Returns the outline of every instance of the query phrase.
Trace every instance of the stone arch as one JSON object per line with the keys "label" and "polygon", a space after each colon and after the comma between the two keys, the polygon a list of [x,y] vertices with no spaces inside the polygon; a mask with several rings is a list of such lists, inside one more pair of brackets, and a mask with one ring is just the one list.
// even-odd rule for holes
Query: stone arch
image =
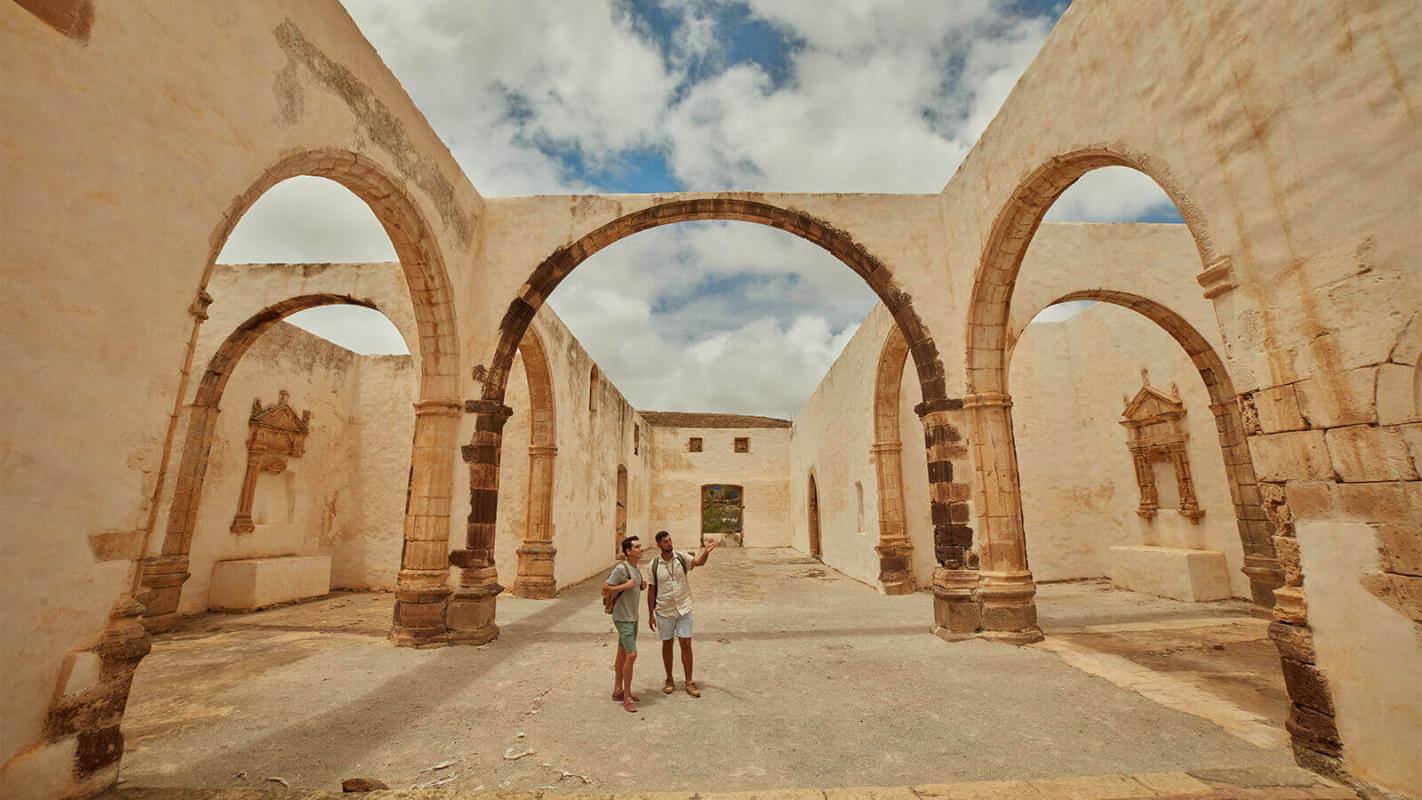
{"label": "stone arch", "polygon": [[1215,419],[1217,435],[1245,560],[1244,572],[1249,578],[1254,603],[1264,607],[1273,607],[1273,591],[1283,584],[1273,542],[1273,529],[1265,514],[1258,482],[1248,447],[1243,405],[1222,359],[1216,350],[1188,320],[1160,302],[1131,293],[1093,288],[1065,294],[1048,305],[1083,300],[1103,302],[1130,310],[1154,322],[1178,343],[1196,367],[1210,399],[1210,410]]}
{"label": "stone arch", "polygon": [[[1197,278],[1210,298],[1217,294],[1222,275],[1228,281],[1229,261],[1216,254],[1202,212],[1187,199],[1165,163],[1117,145],[1078,150],[1050,160],[1021,180],[993,221],[974,280],[965,335],[967,395],[964,399],[975,473],[974,499],[980,510],[982,571],[975,591],[981,610],[981,636],[1016,643],[1039,641],[1043,635],[1036,622],[1035,587],[1026,560],[1019,480],[1007,382],[1010,302],[1023,258],[1047,210],[1057,198],[1087,171],[1107,166],[1125,166],[1146,174],[1164,190],[1181,214],[1199,252],[1203,269]],[[1318,749],[1308,730],[1326,727],[1337,742],[1331,714],[1321,722],[1304,724],[1299,719],[1321,717],[1308,695],[1325,680],[1313,665],[1301,570],[1290,575],[1286,567],[1282,584],[1275,592],[1275,621],[1270,633],[1285,660],[1308,651],[1308,669],[1286,680],[1293,703],[1288,725],[1298,754]],[[1253,473],[1245,438],[1258,430],[1251,397],[1225,396],[1234,391],[1219,360],[1197,359],[1199,342],[1171,331],[1191,355],[1209,387],[1217,420],[1228,429],[1219,432],[1232,443],[1225,455],[1233,473]],[[1278,485],[1256,484],[1242,517],[1282,541],[1292,538],[1291,518]],[[1248,519],[1258,501],[1260,520]],[[1084,293],[1061,298],[1091,300]],[[1242,477],[1230,491],[1246,486]]]}
{"label": "stone arch", "polygon": [[878,506],[879,539],[875,549],[880,562],[879,590],[886,595],[912,594],[917,588],[913,567],[913,545],[908,537],[903,482],[900,407],[903,372],[907,360],[908,344],[900,329],[894,325],[889,331],[881,351],[877,366],[873,400],[874,436],[871,452],[876,471]]}
{"label": "stone arch", "polygon": [[918,407],[926,432],[935,537],[946,569],[962,571],[972,562],[972,529],[967,524],[967,486],[953,483],[954,460],[967,456],[959,433],[947,416],[962,403],[947,396],[944,368],[933,339],[913,307],[910,296],[897,286],[889,269],[848,234],[805,213],[746,198],[716,197],[664,202],[613,220],[556,251],[537,265],[508,308],[500,324],[498,343],[486,372],[481,400],[467,402],[466,409],[476,414],[474,439],[463,451],[471,470],[471,505],[466,548],[452,553],[450,561],[461,568],[460,586],[450,605],[451,640],[480,644],[497,636],[493,608],[499,588],[492,562],[498,498],[498,462],[503,426],[510,412],[504,404],[506,384],[514,353],[538,310],[563,279],[594,253],[632,234],[673,223],[706,220],[743,221],[778,228],[824,248],[861,277],[880,298],[903,333],[922,387],[923,403]]}
{"label": "stone arch", "polygon": [[535,328],[529,327],[519,347],[528,386],[530,423],[529,468],[526,520],[522,543],[517,550],[518,572],[511,593],[520,597],[534,599],[550,599],[557,595],[555,568],[556,549],[553,544],[555,531],[552,512],[557,449],[556,432],[556,404],[551,370],[543,340]]}
{"label": "stone arch", "polygon": [[[189,346],[189,361],[211,298],[206,289],[222,249],[237,224],[256,200],[277,183],[298,176],[324,177],[340,184],[366,202],[392,242],[408,286],[418,332],[421,376],[411,463],[410,499],[404,525],[404,540],[391,639],[403,645],[437,642],[444,636],[443,609],[449,593],[447,561],[449,518],[453,481],[453,452],[461,405],[458,398],[459,350],[452,295],[443,257],[424,215],[398,181],[370,159],[338,148],[297,152],[267,170],[231,203],[210,237],[210,250],[192,311],[196,318]],[[269,306],[239,326],[214,355],[201,379],[193,401],[193,412],[183,447],[161,556],[148,559],[140,577],[148,592],[150,630],[170,626],[187,568],[187,558],[213,424],[226,380],[241,354],[269,325],[298,310],[337,302],[371,306],[370,302],[342,295],[312,295]],[[178,392],[178,404],[185,402],[190,368],[185,368]],[[162,472],[171,448],[180,406],[169,429]]]}
{"label": "stone arch", "polygon": [[968,394],[964,398],[975,472],[974,501],[979,509],[980,551],[983,567],[976,594],[981,603],[981,629],[986,637],[1021,643],[1036,641],[1043,636],[1036,623],[1035,588],[1026,560],[1017,466],[1010,413],[1011,400],[1007,390],[1007,364],[1012,292],[1027,249],[1051,204],[1086,172],[1106,166],[1124,166],[1142,172],[1161,186],[1182,214],[1205,264],[1213,264],[1214,254],[1200,211],[1184,197],[1165,164],[1121,146],[1102,146],[1074,151],[1052,159],[1023,178],[995,219],[985,244],[971,294],[966,335],[966,381]]}

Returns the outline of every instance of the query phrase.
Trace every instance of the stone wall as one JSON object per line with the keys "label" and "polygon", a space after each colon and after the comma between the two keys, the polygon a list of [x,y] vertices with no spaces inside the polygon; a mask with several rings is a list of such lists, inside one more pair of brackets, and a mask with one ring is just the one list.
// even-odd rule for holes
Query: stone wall
{"label": "stone wall", "polygon": [[[1250,597],[1240,540],[1208,396],[1197,371],[1177,343],[1157,325],[1131,311],[1099,303],[1061,322],[1037,322],[1028,326],[1012,351],[1011,376],[1014,398],[1014,431],[1020,474],[1029,563],[1038,581],[1107,576],[1112,545],[1152,544],[1224,552],[1231,591],[1240,598]],[[1121,418],[1123,395],[1134,396],[1141,385],[1140,369],[1149,368],[1151,385],[1168,391],[1176,384],[1186,409],[1188,459],[1203,518],[1193,523],[1174,510],[1162,510],[1149,522],[1136,514],[1140,496]]]}
{"label": "stone wall", "polygon": [[[747,547],[780,547],[790,544],[789,459],[790,431],[788,425],[781,427],[742,427],[696,427],[695,417],[724,415],[660,414],[648,417],[654,421],[650,439],[653,454],[650,533],[668,529],[679,548],[698,547],[702,528],[701,509],[702,487],[711,484],[729,484],[743,487],[743,531],[740,544]],[[735,438],[748,438],[749,452],[734,452]],[[667,417],[687,417],[686,424],[667,425],[655,420]],[[689,441],[693,436],[702,440],[702,452],[690,452]]]}
{"label": "stone wall", "polygon": [[[479,626],[495,494],[494,451],[515,335],[565,273],[599,248],[657,224],[694,219],[744,219],[778,227],[828,247],[883,297],[906,328],[927,401],[934,453],[932,492],[942,535],[982,546],[982,614],[960,590],[943,616],[997,639],[1028,641],[1037,634],[1019,507],[1005,366],[1014,294],[1035,285],[1018,271],[1021,253],[1050,228],[1036,224],[1054,197],[1093,167],[1130,166],[1155,178],[1180,207],[1200,258],[1186,270],[1173,261],[1127,271],[1080,261],[1051,290],[1090,293],[1205,333],[1190,353],[1229,397],[1215,397],[1246,532],[1262,560],[1260,589],[1278,598],[1275,629],[1294,705],[1290,725],[1301,760],[1409,793],[1422,793],[1417,760],[1398,756],[1397,743],[1422,740],[1422,700],[1400,682],[1422,670],[1415,632],[1422,617],[1417,366],[1422,347],[1422,282],[1416,279],[1422,231],[1416,224],[1422,31],[1416,4],[1325,0],[1273,6],[1171,2],[1152,15],[1120,2],[1074,2],[941,195],[738,194],[482,199],[338,2],[237,4],[138,4],[128,13],[97,13],[93,28],[60,32],[16,3],[0,4],[0,114],[7,122],[0,197],[5,303],[0,359],[22,382],[0,398],[5,462],[0,577],[8,592],[0,633],[7,699],[0,735],[0,786],[58,795],[102,788],[118,773],[122,698],[149,641],[135,620],[140,556],[157,535],[182,449],[186,398],[206,367],[195,359],[216,254],[249,205],[276,181],[303,173],[336,179],[367,201],[392,237],[415,314],[421,409],[399,628],[404,644],[441,634],[448,545],[464,568],[466,621]],[[609,398],[607,412],[568,427],[598,447],[559,446],[559,466],[609,477],[602,486],[558,489],[588,510],[558,526],[603,530],[635,417]],[[454,459],[478,423],[478,486]],[[76,658],[100,658],[106,669],[91,684],[69,682]],[[1171,305],[1191,292],[1207,301],[1214,327]],[[467,545],[459,522],[472,496],[479,516]],[[154,85],[185,99],[181,105],[154,103]]]}
{"label": "stone wall", "polygon": [[[611,566],[615,556],[618,467],[625,467],[627,480],[627,533],[646,536],[649,525],[651,457],[649,428],[612,383],[599,373],[595,386],[591,378],[596,364],[550,308],[543,308],[531,327],[546,352],[553,395],[557,449],[552,485],[552,513],[555,579],[558,587],[574,585]],[[500,503],[496,549],[496,560],[502,585],[512,586],[517,572],[517,549],[524,538],[528,516],[530,420],[528,377],[521,355],[511,373],[506,402],[515,411],[505,427],[500,474]],[[642,437],[634,454],[634,438]]]}
{"label": "stone wall", "polygon": [[[411,404],[416,379],[408,356],[360,356],[285,322],[271,329],[247,352],[228,385],[227,401],[213,441],[203,499],[190,557],[190,577],[184,587],[178,612],[191,615],[208,609],[207,592],[214,561],[284,555],[328,555],[332,557],[332,588],[393,588],[398,567],[413,419]],[[283,475],[258,475],[258,508],[288,491],[293,512],[258,517],[252,533],[234,533],[230,530],[246,468],[249,409],[254,398],[269,406],[283,388],[290,392],[290,404],[299,411],[312,411],[304,456],[290,459]]]}

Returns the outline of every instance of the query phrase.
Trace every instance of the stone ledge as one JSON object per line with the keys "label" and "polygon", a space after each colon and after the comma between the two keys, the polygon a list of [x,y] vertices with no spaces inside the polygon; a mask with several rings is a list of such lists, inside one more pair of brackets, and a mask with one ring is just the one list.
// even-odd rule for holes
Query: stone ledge
{"label": "stone ledge", "polygon": [[1110,550],[1109,577],[1114,585],[1131,590],[1191,602],[1204,602],[1231,598],[1228,569],[1223,552],[1156,546],[1112,546]]}
{"label": "stone ledge", "polygon": [[322,596],[330,593],[331,561],[330,556],[285,556],[221,561],[214,564],[209,599],[209,609],[216,611],[252,611],[280,604]]}

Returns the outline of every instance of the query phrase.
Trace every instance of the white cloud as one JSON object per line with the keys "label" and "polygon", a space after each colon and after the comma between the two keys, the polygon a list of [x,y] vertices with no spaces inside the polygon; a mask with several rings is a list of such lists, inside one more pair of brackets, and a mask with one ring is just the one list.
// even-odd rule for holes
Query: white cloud
{"label": "white cloud", "polygon": [[[792,42],[783,74],[772,75],[753,62],[729,65],[724,6],[697,0],[663,0],[663,7],[680,17],[671,42],[657,44],[616,0],[502,2],[345,0],[347,7],[481,192],[490,196],[592,190],[585,175],[642,150],[664,153],[673,177],[689,189],[934,192],[941,189],[1039,48],[1050,26],[1044,19],[1022,19],[989,0],[884,0],[748,0],[748,12]],[[776,231],[738,224],[678,226],[637,235],[594,256],[554,295],[553,306],[631,400],[638,406],[791,414],[808,395],[874,299],[860,279],[818,248]],[[222,254],[227,261],[361,261],[393,258],[386,236],[357,199],[341,190],[330,196],[303,181],[289,181],[258,202]],[[1052,208],[1052,219],[1117,220],[1159,210],[1160,195],[1150,182],[1102,171],[1085,178]],[[586,168],[583,174],[568,171],[570,153]]]}
{"label": "white cloud", "polygon": [[356,306],[325,306],[297,312],[284,320],[356,353],[371,355],[378,354],[409,355],[408,348],[398,329],[390,320],[377,310]]}
{"label": "white cloud", "polygon": [[1174,209],[1173,203],[1161,187],[1145,174],[1126,167],[1105,167],[1087,173],[1058,198],[1046,215],[1047,221],[1110,222],[1135,219],[1147,214],[1168,213]]}
{"label": "white cloud", "polygon": [[337,263],[394,261],[395,255],[390,239],[370,208],[353,193],[333,181],[322,178],[303,176],[282,181],[260,197],[239,221],[218,257],[218,263]]}

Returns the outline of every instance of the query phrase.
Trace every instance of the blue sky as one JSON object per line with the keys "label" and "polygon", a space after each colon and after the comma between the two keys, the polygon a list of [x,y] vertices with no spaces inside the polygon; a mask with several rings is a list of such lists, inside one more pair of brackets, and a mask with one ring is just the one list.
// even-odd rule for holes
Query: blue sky
{"label": "blue sky", "polygon": [[[345,0],[348,9],[483,195],[704,190],[935,192],[941,189],[1037,51],[1066,4],[1060,0],[882,0],[871,4],[856,0],[605,0],[505,2]],[[697,223],[659,228],[622,241],[591,258],[554,293],[550,303],[630,401],[639,408],[728,411],[793,416],[875,301],[860,280],[818,248],[784,233],[743,223]],[[272,189],[242,221],[223,255],[223,261],[368,261],[394,258],[370,212],[339,188],[318,179],[295,179]],[[1124,169],[1091,173],[1058,202],[1049,218],[1086,221],[1179,221],[1167,199],[1150,181]],[[292,320],[361,352],[399,350],[392,328],[349,309],[321,309]]]}

